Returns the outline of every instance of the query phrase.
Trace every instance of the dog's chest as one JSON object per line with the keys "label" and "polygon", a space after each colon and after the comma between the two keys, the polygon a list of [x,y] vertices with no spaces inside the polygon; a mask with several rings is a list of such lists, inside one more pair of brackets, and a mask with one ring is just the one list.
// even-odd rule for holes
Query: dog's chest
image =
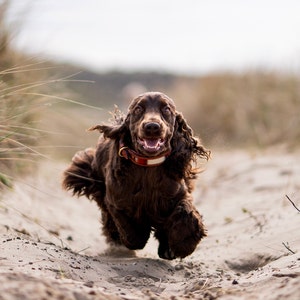
{"label": "dog's chest", "polygon": [[149,196],[155,198],[162,195],[170,195],[174,193],[174,189],[176,190],[178,184],[172,179],[168,177],[162,168],[144,168],[135,173],[132,188],[131,186],[133,195],[141,194]]}
{"label": "dog's chest", "polygon": [[176,200],[178,194],[182,188],[181,184],[170,178],[166,174],[162,168],[135,168],[128,174],[121,179],[118,183],[120,191],[118,196],[114,200],[119,208],[123,208],[132,212],[132,214],[151,214],[166,214],[174,207]]}

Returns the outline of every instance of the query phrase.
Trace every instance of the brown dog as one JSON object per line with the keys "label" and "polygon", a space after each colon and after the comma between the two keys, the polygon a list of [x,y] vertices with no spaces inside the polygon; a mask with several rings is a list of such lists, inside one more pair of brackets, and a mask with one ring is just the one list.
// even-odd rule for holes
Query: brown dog
{"label": "brown dog", "polygon": [[90,130],[98,130],[104,135],[100,138],[96,149],[88,149],[76,153],[69,168],[64,173],[63,187],[79,196],[84,195],[96,201],[102,212],[103,231],[109,243],[124,245],[130,249],[143,249],[152,231],[159,242],[158,255],[162,258],[167,259],[182,258],[192,253],[201,239],[206,235],[200,214],[192,204],[192,180],[196,178],[196,172],[192,167],[192,163],[197,157],[209,159],[210,152],[200,145],[182,115],[175,110],[175,105],[172,99],[162,93],[150,92],[141,95],[134,99],[130,105],[127,116],[123,118],[116,118],[116,125],[96,125]]}

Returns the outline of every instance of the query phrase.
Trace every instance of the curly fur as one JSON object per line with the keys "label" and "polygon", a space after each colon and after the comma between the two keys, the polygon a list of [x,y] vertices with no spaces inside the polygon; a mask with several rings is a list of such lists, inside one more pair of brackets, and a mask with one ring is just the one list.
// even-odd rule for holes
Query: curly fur
{"label": "curly fur", "polygon": [[[132,101],[126,116],[115,114],[115,123],[111,125],[96,125],[89,130],[97,130],[102,133],[96,149],[88,149],[76,153],[69,168],[64,172],[63,187],[78,196],[84,195],[91,199],[96,201],[102,212],[103,231],[108,243],[123,245],[130,249],[143,249],[152,231],[159,242],[158,255],[162,258],[167,259],[182,258],[192,253],[201,239],[206,233],[201,216],[192,203],[192,182],[196,177],[198,169],[193,169],[193,163],[198,157],[208,159],[210,154],[193,135],[192,130],[187,123],[181,113],[177,112],[173,100],[161,93],[153,92],[140,95]],[[161,165],[153,167],[146,167],[137,165],[118,155],[121,142],[141,155],[151,157],[167,150],[172,152]],[[162,145],[154,150],[141,145],[141,134],[148,138],[164,140]],[[150,123],[155,123],[156,132],[146,132],[145,127]]]}

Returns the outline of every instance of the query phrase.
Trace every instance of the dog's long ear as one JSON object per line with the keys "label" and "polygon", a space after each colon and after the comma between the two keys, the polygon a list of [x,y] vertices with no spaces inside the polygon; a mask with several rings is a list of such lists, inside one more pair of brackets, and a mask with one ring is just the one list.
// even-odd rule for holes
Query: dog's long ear
{"label": "dog's long ear", "polygon": [[173,137],[171,141],[172,153],[169,160],[169,170],[174,174],[178,174],[180,178],[184,178],[189,190],[192,191],[193,187],[190,180],[196,178],[196,174],[199,173],[199,169],[193,167],[192,162],[196,162],[197,157],[209,159],[210,155],[210,151],[206,150],[199,142],[197,138],[193,136],[193,132],[190,126],[189,126],[181,113],[176,112],[176,119],[175,121]]}
{"label": "dog's long ear", "polygon": [[210,151],[206,150],[203,146],[199,144],[199,140],[193,136],[193,132],[190,126],[189,126],[181,113],[176,112],[176,117],[175,124],[174,133],[172,141],[174,149],[180,152],[185,155],[187,160],[192,160],[196,158],[195,156],[199,156],[201,158],[209,159],[210,155]]}
{"label": "dog's long ear", "polygon": [[123,125],[96,125],[88,129],[88,131],[92,131],[97,130],[101,133],[103,133],[104,138],[116,139],[120,138],[126,134],[127,127],[126,124],[121,124]]}
{"label": "dog's long ear", "polygon": [[125,117],[127,118],[123,118],[116,120],[115,124],[109,125],[96,125],[88,129],[88,131],[98,130],[101,133],[103,133],[104,138],[117,139],[125,138],[124,137],[129,131],[129,116]]}

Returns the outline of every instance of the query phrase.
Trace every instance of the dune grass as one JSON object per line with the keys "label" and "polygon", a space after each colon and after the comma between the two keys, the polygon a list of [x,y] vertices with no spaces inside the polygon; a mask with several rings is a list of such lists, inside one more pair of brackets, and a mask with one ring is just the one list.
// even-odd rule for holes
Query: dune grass
{"label": "dune grass", "polygon": [[35,168],[39,158],[44,156],[35,148],[39,143],[40,136],[45,135],[45,130],[40,129],[38,125],[41,112],[46,108],[49,101],[45,94],[48,92],[49,85],[53,80],[49,79],[49,70],[53,67],[42,61],[28,57],[14,50],[10,45],[12,30],[4,21],[7,11],[9,3],[7,0],[0,3],[0,187],[12,187],[12,182],[11,178]]}
{"label": "dune grass", "polygon": [[24,165],[25,161],[32,159],[33,152],[30,147],[36,142],[36,135],[33,127],[35,111],[33,100],[22,96],[19,92],[31,86],[27,74],[32,65],[32,61],[24,64],[24,60],[21,55],[11,49],[9,45],[10,37],[10,32],[4,23],[5,14],[9,4],[6,0],[0,4],[0,29],[1,33],[0,38],[0,186],[11,186],[10,175],[22,169]]}
{"label": "dune grass", "polygon": [[[28,170],[29,162],[33,163],[40,154],[33,148],[37,143],[40,132],[36,125],[38,113],[46,99],[40,99],[24,94],[29,90],[35,88],[36,82],[33,76],[28,77],[24,76],[25,72],[29,74],[31,65],[21,67],[16,66],[10,69],[6,69],[0,72],[0,160],[2,184],[8,185],[8,176]],[[5,181],[4,173],[7,176]]]}

